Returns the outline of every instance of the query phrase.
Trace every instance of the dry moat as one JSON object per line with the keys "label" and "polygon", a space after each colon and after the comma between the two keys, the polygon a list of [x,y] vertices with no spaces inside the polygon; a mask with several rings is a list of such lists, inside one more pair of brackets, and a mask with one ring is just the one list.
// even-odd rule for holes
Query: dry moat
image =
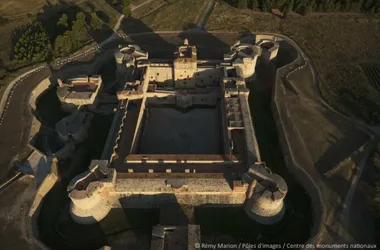
{"label": "dry moat", "polygon": [[203,243],[263,242],[268,243],[303,243],[309,238],[312,225],[312,213],[310,199],[304,190],[287,171],[279,145],[277,131],[271,109],[272,87],[275,81],[276,69],[294,60],[295,50],[285,41],[277,41],[250,37],[237,42],[218,57],[199,60],[197,46],[190,38],[177,47],[172,59],[153,58],[135,43],[115,49],[113,57],[96,71],[88,75],[77,74],[67,78],[51,77],[52,86],[38,98],[36,113],[42,123],[40,131],[33,141],[35,147],[48,156],[57,158],[59,180],[45,198],[38,219],[40,238],[50,249],[96,249],[107,246],[117,249],[160,249],[164,244],[170,249],[187,249],[188,244]]}

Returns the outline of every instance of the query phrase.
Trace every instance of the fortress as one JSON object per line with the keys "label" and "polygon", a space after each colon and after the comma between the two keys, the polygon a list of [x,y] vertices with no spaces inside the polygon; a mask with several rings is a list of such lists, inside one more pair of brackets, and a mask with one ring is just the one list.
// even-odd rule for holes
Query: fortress
{"label": "fortress", "polygon": [[[261,224],[271,224],[280,221],[285,212],[284,199],[287,192],[287,186],[283,178],[269,170],[261,159],[248,102],[249,91],[246,80],[255,78],[255,67],[258,60],[269,62],[276,58],[279,46],[276,42],[261,42],[256,45],[238,43],[231,47],[230,53],[225,55],[223,60],[197,60],[197,47],[190,45],[186,39],[174,54],[174,60],[152,59],[136,45],[130,45],[117,51],[115,55],[119,88],[117,94],[118,104],[101,158],[92,161],[88,171],[77,176],[72,180],[67,189],[71,202],[70,213],[74,221],[83,224],[95,223],[103,219],[112,208],[120,207],[131,208],[150,208],[172,203],[194,206],[206,205],[211,206],[227,205],[232,206],[243,206],[250,217]],[[84,106],[93,109],[97,102],[96,97],[101,90],[102,83],[100,75],[88,78],[72,79],[64,83],[59,80],[58,96],[66,110],[74,110]],[[80,129],[70,129],[69,125],[64,121],[59,125],[61,137],[82,141],[85,133]],[[90,120],[85,113],[74,113],[69,119],[85,125]],[[82,96],[77,100],[78,92]]]}

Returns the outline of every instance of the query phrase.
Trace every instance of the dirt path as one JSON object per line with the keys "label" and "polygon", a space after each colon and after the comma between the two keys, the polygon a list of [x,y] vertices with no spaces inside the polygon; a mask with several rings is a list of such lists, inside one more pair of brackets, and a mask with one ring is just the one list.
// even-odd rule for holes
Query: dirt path
{"label": "dirt path", "polygon": [[201,28],[204,28],[205,24],[206,24],[208,19],[211,15],[213,10],[216,3],[216,1],[214,0],[207,0],[207,4],[205,8],[199,18],[197,22],[197,26]]}

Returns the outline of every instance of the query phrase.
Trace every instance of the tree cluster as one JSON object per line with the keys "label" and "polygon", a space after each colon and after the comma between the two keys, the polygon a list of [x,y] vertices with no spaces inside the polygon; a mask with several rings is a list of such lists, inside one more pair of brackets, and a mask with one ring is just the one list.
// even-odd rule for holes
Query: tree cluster
{"label": "tree cluster", "polygon": [[40,22],[36,22],[26,26],[21,29],[21,34],[18,38],[14,45],[13,50],[13,60],[18,63],[25,63],[42,61],[47,59],[50,54],[51,50],[51,46],[49,38],[45,30]]}
{"label": "tree cluster", "polygon": [[76,19],[69,25],[67,14],[63,14],[59,19],[57,23],[58,28],[63,31],[63,34],[57,36],[54,43],[54,55],[57,56],[61,55],[65,55],[76,49],[80,48],[84,42],[88,41],[89,36],[85,20],[85,16],[83,12],[76,13]]}
{"label": "tree cluster", "polygon": [[309,14],[313,12],[361,12],[376,13],[380,13],[380,1],[376,0],[228,0],[230,1],[225,0],[232,5],[237,8],[245,8],[258,9],[264,12],[268,12],[275,8],[281,9],[284,13],[284,17],[285,16],[292,11],[305,15]]}
{"label": "tree cluster", "polygon": [[131,6],[130,8],[131,2],[130,0],[123,0],[123,13],[125,16],[129,16],[131,11]]}
{"label": "tree cluster", "polygon": [[[76,13],[76,19],[69,23],[68,17],[65,13],[59,18],[57,23],[57,27],[60,31],[60,35],[57,36],[54,43],[54,55],[56,56],[67,55],[72,51],[77,49],[83,46],[90,39],[89,32],[89,28],[86,21],[86,15],[82,12]],[[90,23],[91,29],[96,30],[100,30],[103,25],[103,21],[95,14],[97,13],[92,13]]]}

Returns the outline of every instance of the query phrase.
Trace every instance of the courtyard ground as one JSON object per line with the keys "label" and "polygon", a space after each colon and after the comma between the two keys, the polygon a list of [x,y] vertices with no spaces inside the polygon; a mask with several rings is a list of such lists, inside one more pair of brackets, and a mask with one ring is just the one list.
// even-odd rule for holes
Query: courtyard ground
{"label": "courtyard ground", "polygon": [[145,121],[141,147],[139,153],[144,154],[216,154],[220,153],[220,136],[219,129],[220,123],[218,119],[217,110],[209,108],[193,109],[187,112],[182,112],[172,108],[157,108],[153,107],[148,110],[149,114]]}

